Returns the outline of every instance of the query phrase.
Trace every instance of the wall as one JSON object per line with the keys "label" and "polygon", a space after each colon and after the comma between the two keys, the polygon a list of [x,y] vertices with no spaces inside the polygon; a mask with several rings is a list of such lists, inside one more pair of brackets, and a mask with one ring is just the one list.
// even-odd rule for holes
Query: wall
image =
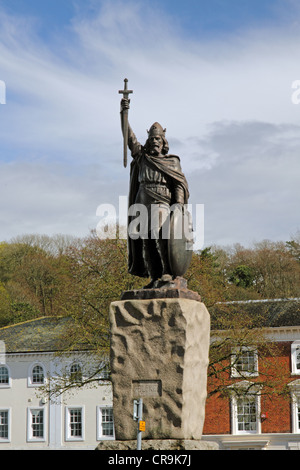
{"label": "wall", "polygon": [[[45,401],[39,391],[38,387],[28,387],[28,372],[31,365],[36,362],[40,362],[45,366],[46,372],[53,372],[55,362],[53,356],[48,354],[36,354],[12,355],[6,354],[6,365],[10,368],[12,384],[10,388],[0,388],[0,408],[11,408],[11,437],[10,442],[0,442],[0,450],[9,449],[24,449],[65,448],[94,449],[97,445],[97,406],[112,406],[112,395],[110,385],[79,389],[75,392],[65,394],[55,402]],[[83,441],[65,441],[65,409],[67,405],[84,406],[85,420],[85,432]],[[44,442],[28,442],[27,435],[27,411],[29,407],[45,407],[46,428]]]}
{"label": "wall", "polygon": [[[260,400],[262,413],[267,413],[267,418],[261,420],[261,433],[292,433],[291,409],[290,396],[282,397],[271,397],[262,395]],[[226,435],[231,433],[230,398],[222,398],[218,393],[207,399],[206,406],[206,414],[203,435]],[[279,341],[275,343],[278,347],[278,354],[275,358],[267,357],[264,362],[259,362],[259,380],[264,380],[264,374],[267,373],[267,368],[271,367],[275,364],[280,375],[279,380],[286,384],[298,378],[291,374],[291,341]],[[228,385],[234,381],[228,376]],[[210,385],[208,381],[208,390],[210,390]],[[256,379],[248,379],[255,381]]]}

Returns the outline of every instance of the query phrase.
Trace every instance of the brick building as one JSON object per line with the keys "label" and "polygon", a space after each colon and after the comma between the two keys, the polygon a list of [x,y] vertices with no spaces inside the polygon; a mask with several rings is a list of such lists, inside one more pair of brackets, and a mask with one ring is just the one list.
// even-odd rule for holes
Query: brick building
{"label": "brick building", "polygon": [[[234,350],[228,360],[232,363],[226,372],[225,387],[228,393],[216,393],[208,397],[206,405],[206,416],[204,428],[204,439],[218,442],[220,449],[237,450],[241,449],[266,450],[300,450],[300,299],[280,299],[269,301],[231,302],[230,307],[232,312],[250,314],[255,318],[259,319],[259,332],[263,334],[266,342],[276,346],[277,355],[262,359],[255,348],[244,347],[237,361],[233,362]],[[281,389],[287,392],[283,395],[273,395],[264,392],[266,387],[267,364],[275,367],[279,376],[275,380],[281,384]],[[212,328],[218,326],[218,317],[229,304],[220,304],[211,312],[212,320]],[[221,334],[220,330],[212,329],[211,335],[212,339]],[[213,388],[212,380],[208,380],[208,393]]]}
{"label": "brick building", "polygon": [[[64,328],[66,319],[44,318],[0,329],[0,449],[94,449],[99,441],[114,438],[112,414],[112,396],[111,385],[99,375],[99,387],[88,389],[81,388],[72,395],[65,395],[52,402],[39,397],[38,390],[48,375],[55,376],[62,367],[73,368],[76,364],[76,374],[81,364],[83,372],[88,351],[78,351],[67,357],[55,355],[61,346],[58,341]],[[203,440],[218,442],[221,450],[251,449],[256,450],[300,450],[300,299],[286,300],[240,302],[230,303],[234,312],[245,312],[260,320],[258,331],[263,331],[266,341],[278,346],[278,356],[262,359],[254,348],[245,347],[236,361],[231,362],[235,355],[234,349],[225,374],[225,384],[228,394],[216,393],[207,398]],[[280,373],[280,381],[288,391],[286,398],[275,396],[271,399],[258,387],[264,379],[267,361],[275,363]],[[210,310],[212,323],[211,341],[221,334],[218,319],[224,317],[224,303]],[[257,387],[257,393],[246,394],[250,386]],[[209,378],[208,389],[209,394],[215,385]],[[236,394],[238,389],[243,390],[243,394]],[[1,345],[6,347],[1,351]]]}

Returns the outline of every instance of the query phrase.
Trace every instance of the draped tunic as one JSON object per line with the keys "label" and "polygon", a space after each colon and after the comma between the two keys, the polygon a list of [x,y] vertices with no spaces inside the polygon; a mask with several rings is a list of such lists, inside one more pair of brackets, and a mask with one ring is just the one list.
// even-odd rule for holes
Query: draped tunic
{"label": "draped tunic", "polygon": [[[188,202],[189,194],[188,185],[185,177],[181,169],[180,160],[178,156],[170,154],[148,155],[144,146],[138,142],[135,135],[129,125],[128,144],[133,159],[131,163],[130,172],[129,207],[135,204],[142,204],[148,209],[148,218],[149,226],[158,231],[160,227],[153,226],[153,219],[151,219],[151,206],[157,206],[162,213],[165,208],[169,214],[169,207],[176,203],[185,204]],[[148,277],[143,257],[142,238],[137,238],[128,237],[128,269],[131,274],[143,277]],[[132,219],[129,215],[128,226]]]}

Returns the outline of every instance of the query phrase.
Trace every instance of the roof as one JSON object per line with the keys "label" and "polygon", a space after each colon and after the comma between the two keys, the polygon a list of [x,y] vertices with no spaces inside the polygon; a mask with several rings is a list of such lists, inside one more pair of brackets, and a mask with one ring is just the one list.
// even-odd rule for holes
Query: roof
{"label": "roof", "polygon": [[221,302],[216,304],[210,309],[212,329],[222,329],[220,319],[225,317],[229,318],[232,315],[245,313],[251,318],[253,327],[277,327],[300,326],[300,298],[290,298],[286,299],[270,299],[243,301]]}
{"label": "roof", "polygon": [[[50,317],[48,316],[0,328],[0,341],[4,341],[6,353],[51,352],[62,351],[68,347],[68,329],[73,323],[72,317]],[[277,327],[300,326],[300,298],[293,299],[274,299],[241,301],[237,301],[218,303],[208,309],[211,316],[211,327],[213,330],[224,329],[221,319],[228,318],[232,315],[244,313],[250,316],[253,321],[252,327]],[[82,350],[91,349],[91,345],[81,344],[75,349]]]}
{"label": "roof", "polygon": [[67,346],[65,336],[68,325],[70,325],[72,321],[70,317],[42,317],[40,318],[0,328],[0,340],[4,342],[6,353],[37,352],[51,352],[62,350]]}

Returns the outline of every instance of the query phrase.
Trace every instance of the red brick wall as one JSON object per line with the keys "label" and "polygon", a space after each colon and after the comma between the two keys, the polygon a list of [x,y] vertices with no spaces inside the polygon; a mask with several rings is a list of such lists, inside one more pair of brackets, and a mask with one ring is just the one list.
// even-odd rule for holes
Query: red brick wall
{"label": "red brick wall", "polygon": [[291,415],[290,401],[288,399],[280,398],[275,398],[275,397],[271,400],[262,396],[261,401],[261,409],[262,413],[267,413],[267,418],[261,421],[261,433],[287,433],[292,432]]}
{"label": "red brick wall", "polygon": [[[261,396],[261,409],[262,413],[267,412],[267,419],[262,420],[262,433],[287,433],[292,432],[291,413],[291,406],[289,396],[285,397],[271,396],[273,397]],[[276,363],[280,376],[280,380],[286,384],[296,377],[291,376],[291,342],[285,342],[283,343],[278,343],[279,353],[276,358],[266,358],[272,363]],[[265,372],[264,363],[259,363],[259,371]]]}
{"label": "red brick wall", "polygon": [[230,403],[229,398],[223,398],[218,395],[214,395],[207,399],[206,404],[206,410],[203,434],[231,434],[230,415]]}
{"label": "red brick wall", "polygon": [[[292,432],[291,415],[291,407],[289,397],[267,396],[262,394],[261,399],[261,413],[267,413],[267,419],[262,420],[261,425],[262,433],[287,433]],[[231,434],[230,402],[230,398],[222,398],[219,394],[215,394],[207,399],[206,406],[206,413],[203,434]],[[264,380],[264,373],[272,371],[272,367],[276,365],[276,372],[279,376],[275,381],[287,383],[298,378],[291,375],[291,342],[285,342],[278,345],[280,350],[276,358],[267,357],[264,361],[259,363],[259,370],[260,374],[257,380]],[[212,385],[208,378],[208,391],[210,391]],[[228,377],[228,385],[234,381]]]}

